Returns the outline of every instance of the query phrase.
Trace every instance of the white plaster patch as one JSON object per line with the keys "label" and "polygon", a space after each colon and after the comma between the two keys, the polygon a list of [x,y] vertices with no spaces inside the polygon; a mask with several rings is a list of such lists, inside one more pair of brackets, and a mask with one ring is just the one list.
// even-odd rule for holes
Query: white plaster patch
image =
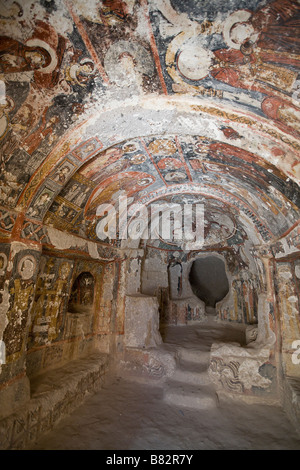
{"label": "white plaster patch", "polygon": [[102,2],[98,0],[89,0],[88,2],[85,0],[72,0],[71,4],[76,14],[82,16],[92,22],[98,23],[101,24],[103,23],[102,19],[100,15],[101,5]]}
{"label": "white plaster patch", "polygon": [[89,243],[87,241],[73,235],[67,234],[60,231],[52,227],[48,227],[48,234],[50,241],[50,242],[55,248],[62,249],[69,249],[72,247],[81,248],[85,248]]}
{"label": "white plaster patch", "polygon": [[290,254],[297,251],[297,248],[287,242],[288,241],[284,238],[285,239],[281,239],[281,243],[284,250],[284,252],[282,253],[276,253],[275,257],[278,258],[283,257],[288,254]]}
{"label": "white plaster patch", "polygon": [[[87,119],[89,113],[89,118],[80,129],[82,140],[86,140],[92,135],[96,135],[103,144],[103,150],[112,145],[112,135],[114,144],[126,139],[127,140],[143,135],[160,134],[193,134],[205,135],[221,141],[228,142],[223,133],[219,128],[220,124],[228,124],[227,114],[232,113],[241,118],[241,123],[235,121],[235,130],[243,137],[236,140],[235,144],[245,150],[250,150],[271,163],[278,163],[278,158],[269,151],[278,144],[267,132],[272,130],[266,119],[258,121],[256,117],[247,111],[247,118],[251,124],[242,123],[245,118],[244,113],[240,114],[236,108],[223,103],[218,106],[219,112],[216,118],[215,111],[215,99],[200,97],[174,96],[162,97],[152,94],[128,97],[124,95],[120,96],[120,87],[109,87],[98,101],[94,108],[90,107],[85,117]],[[282,148],[286,148],[284,162],[280,161],[280,170],[292,175],[290,169],[295,160],[294,153],[288,143],[281,142]],[[121,107],[123,111],[122,116],[118,113]],[[212,116],[209,115],[211,107]],[[78,135],[78,127],[75,134]]]}
{"label": "white plaster patch", "polygon": [[88,242],[88,251],[90,256],[95,259],[99,259],[100,257],[97,248],[96,244],[91,242]]}
{"label": "white plaster patch", "polygon": [[271,380],[268,379],[261,376],[259,372],[259,368],[261,364],[259,361],[251,360],[246,359],[239,367],[238,374],[239,378],[247,389],[251,389],[254,386],[259,387],[263,387],[263,388],[267,387],[271,384]]}
{"label": "white plaster patch", "polygon": [[199,46],[198,44],[187,44],[180,53],[178,59],[177,65],[180,72],[183,76],[189,79],[194,80],[199,80],[205,77],[209,72],[212,60],[213,54],[209,51],[207,51]]}

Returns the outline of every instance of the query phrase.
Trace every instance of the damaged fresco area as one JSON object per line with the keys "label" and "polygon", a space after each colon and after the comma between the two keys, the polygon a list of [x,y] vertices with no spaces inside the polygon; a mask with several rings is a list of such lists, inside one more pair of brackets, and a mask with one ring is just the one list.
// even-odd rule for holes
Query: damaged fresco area
{"label": "damaged fresco area", "polygon": [[216,383],[220,390],[226,393],[250,396],[253,395],[272,394],[276,388],[276,367],[268,361],[269,357],[268,353],[262,358],[256,356],[254,359],[244,349],[240,354],[245,357],[239,358],[239,353],[234,349],[231,357],[227,357],[227,355],[224,351],[212,352],[212,358],[210,364],[209,374],[213,382]]}
{"label": "damaged fresco area", "polygon": [[[13,413],[19,406],[30,402],[35,379],[61,366],[99,354],[95,363],[91,359],[85,376],[66,394],[65,409],[101,381],[110,362],[158,381],[175,373],[175,358],[163,353],[159,328],[178,326],[229,325],[245,330],[245,345],[213,343],[210,352],[209,376],[218,392],[236,396],[278,398],[287,375],[299,381],[299,366],[293,363],[293,342],[299,338],[300,240],[299,215],[300,204],[299,179],[299,3],[295,0],[263,0],[182,2],[178,0],[74,0],[9,0],[0,6],[0,340],[5,341],[7,362],[0,367],[0,397],[8,404],[3,414]],[[181,213],[186,205],[193,207],[188,220],[195,229],[198,204],[204,206],[203,246],[193,250],[184,233],[181,239],[168,238],[143,236],[149,226],[139,225],[138,203],[150,214],[151,206],[158,203]],[[96,227],[107,222],[99,207],[109,207],[117,212],[115,235],[100,239]],[[47,414],[43,430],[49,428],[63,413],[58,402]],[[121,238],[120,220],[125,220],[125,228],[137,227],[135,239]],[[203,269],[211,283],[209,290],[200,275]],[[210,258],[212,275],[202,263]],[[126,213],[119,200],[126,197]],[[11,436],[18,427],[13,420]],[[26,424],[35,419],[26,415]],[[218,263],[222,271],[213,272]],[[21,425],[24,440],[26,426]]]}
{"label": "damaged fresco area", "polygon": [[56,340],[60,339],[63,332],[63,326],[64,315],[69,295],[69,286],[72,273],[73,263],[66,260],[56,260],[52,258],[42,257],[35,296],[34,315],[32,319],[28,340],[28,348],[30,349],[35,346],[47,345]]}
{"label": "damaged fresco area", "polygon": [[9,305],[9,290],[8,286],[9,282],[6,276],[9,259],[10,251],[10,244],[1,244],[0,261],[0,313],[1,311],[0,318],[0,335],[2,341],[3,333],[8,323],[7,312]]}
{"label": "damaged fresco area", "polygon": [[[165,82],[168,92],[183,93],[190,93],[194,95],[212,96],[222,101],[233,101],[240,106],[270,118],[279,126],[292,135],[299,136],[299,110],[297,103],[299,96],[298,74],[299,70],[299,55],[297,23],[299,19],[299,6],[296,2],[279,0],[271,2],[254,1],[236,5],[232,3],[220,5],[218,1],[204,2],[191,8],[176,2],[161,2],[153,0],[151,4],[151,15]],[[229,10],[235,8],[234,12]]]}
{"label": "damaged fresco area", "polygon": [[[94,80],[96,73],[95,66],[81,40],[76,42],[76,34],[72,43],[63,27],[64,35],[56,32],[56,28],[47,21],[48,14],[45,10],[44,18],[36,22],[33,29],[28,10],[29,4],[23,6],[19,3],[9,2],[13,11],[17,6],[21,9],[8,19],[1,17],[1,29],[3,33],[14,20],[16,29],[13,37],[9,37],[11,30],[1,37],[0,76],[5,89],[5,104],[3,108],[1,144],[1,200],[6,205],[14,207],[25,185],[57,142],[64,132],[84,111],[84,102],[95,85]],[[23,163],[21,172],[19,172],[20,159]],[[37,2],[33,9],[38,9]]]}
{"label": "damaged fresco area", "polygon": [[[100,153],[93,157],[74,174],[49,208],[43,222],[57,227],[97,241],[96,227],[99,220],[96,216],[97,208],[103,204],[112,204],[118,212],[119,197],[126,196],[128,207],[128,220],[130,220],[130,207],[137,203],[149,205],[150,201],[170,204],[203,203],[206,215],[205,246],[217,245],[226,242],[229,246],[240,243],[238,238],[244,238],[242,227],[237,230],[237,225],[245,225],[237,221],[241,211],[255,225],[255,229],[265,242],[281,235],[299,218],[299,191],[296,185],[276,168],[249,152],[242,151],[231,145],[199,137],[176,137],[136,140],[127,142]],[[28,209],[27,214],[33,213],[39,209]],[[214,236],[208,229],[214,225]],[[48,194],[48,190],[45,186],[43,191]],[[168,194],[176,193],[172,197]]]}
{"label": "damaged fresco area", "polygon": [[[292,136],[299,137],[297,100],[298,94],[299,53],[296,38],[299,6],[292,0],[277,0],[271,2],[249,1],[238,7],[233,4],[220,6],[218,1],[194,6],[152,0],[148,2],[126,1],[91,3],[88,9],[80,2],[55,2],[50,5],[43,2],[7,2],[0,17],[2,34],[0,57],[0,78],[5,97],[2,104],[1,131],[1,202],[7,207],[14,208],[33,176],[70,127],[74,127],[84,119],[87,110],[99,100],[107,101],[123,89],[125,98],[132,89],[132,95],[161,94],[186,94],[209,97],[219,102],[232,103],[242,109],[270,119],[275,126]],[[52,183],[41,190],[28,214],[40,218],[46,213],[39,213],[41,207],[48,209],[47,201],[60,194],[58,184],[69,180],[79,163],[79,161],[64,162],[62,171],[49,177]],[[189,181],[190,176],[173,153],[174,160],[161,163],[161,174],[167,184]],[[100,149],[103,144],[94,136],[79,144],[77,157],[82,161]],[[228,125],[221,130],[228,139],[239,139],[238,133]]]}
{"label": "damaged fresco area", "polygon": [[[133,8],[129,11],[125,3],[119,2],[124,13],[120,17],[118,5],[108,2],[94,8],[95,20],[91,14],[93,8],[61,1],[53,4],[52,8],[42,2],[33,2],[31,6],[26,2],[7,2],[0,19],[1,29],[0,73],[3,95],[1,106],[1,202],[10,207],[14,207],[26,184],[69,127],[74,125],[97,99],[105,94],[107,83],[118,83],[120,73],[121,81],[130,79],[128,75],[124,76],[124,67],[129,67],[132,60],[142,60],[140,65],[142,86],[158,89],[155,83],[155,69],[148,44],[128,41],[134,36],[137,23],[137,15]],[[125,66],[121,63],[119,69],[110,65],[122,55]],[[81,148],[81,157],[89,154],[87,145]],[[149,75],[143,70],[148,61]],[[17,163],[23,161],[21,174]],[[101,49],[96,45],[101,43]]]}
{"label": "damaged fresco area", "polygon": [[300,334],[299,301],[299,267],[300,263],[299,256],[294,257],[288,257],[285,261],[280,259],[276,263],[276,287],[278,306],[280,310],[281,314],[282,344],[282,352],[284,359],[284,372],[288,375],[292,376],[297,374],[297,361],[293,360],[293,354],[295,351],[293,347],[293,342],[298,340]]}
{"label": "damaged fresco area", "polygon": [[6,353],[9,361],[15,359],[23,353],[26,346],[24,343],[24,333],[27,329],[34,297],[37,274],[37,268],[39,261],[40,254],[30,250],[22,251],[15,253],[13,264],[13,271],[15,275],[10,281],[8,286],[9,300],[9,308],[6,315],[8,322],[3,334],[3,340],[6,346]]}

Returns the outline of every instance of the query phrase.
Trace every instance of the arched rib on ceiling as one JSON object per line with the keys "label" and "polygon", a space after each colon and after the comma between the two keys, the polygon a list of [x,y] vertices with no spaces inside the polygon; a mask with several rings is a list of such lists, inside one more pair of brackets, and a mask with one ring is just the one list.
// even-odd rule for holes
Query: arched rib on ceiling
{"label": "arched rib on ceiling", "polygon": [[[1,118],[1,202],[3,206],[22,214],[31,221],[50,223],[89,238],[91,234],[87,227],[93,222],[93,209],[101,193],[115,197],[123,181],[125,194],[134,197],[174,185],[200,185],[215,191],[214,198],[222,201],[221,188],[237,200],[246,201],[250,209],[276,239],[297,221],[299,170],[299,40],[299,3],[295,0],[244,0],[242,10],[239,2],[204,1],[198,4],[191,2],[145,0],[136,1],[70,2],[63,0],[50,5],[38,1],[18,10],[9,4],[4,9],[1,22],[5,36],[2,40],[1,71],[7,99]],[[151,139],[161,141],[166,138],[174,140],[178,154],[155,155],[149,147]],[[142,145],[146,162],[132,162],[123,147],[134,140]],[[66,226],[60,223],[58,214],[63,215]],[[99,167],[98,173],[90,168],[93,164]],[[117,178],[114,172],[120,166]]]}
{"label": "arched rib on ceiling", "polygon": [[[299,219],[300,200],[298,186],[283,172],[263,158],[236,145],[243,140],[232,127],[226,126],[219,130],[219,134],[225,137],[220,141],[204,135],[162,135],[137,137],[112,146],[106,150],[97,149],[101,140],[91,138],[76,148],[71,156],[80,155],[83,161],[77,170],[64,173],[63,168],[72,166],[72,157],[64,158],[50,174],[49,179],[54,183],[60,185],[59,191],[43,216],[45,223],[66,231],[97,241],[97,236],[95,230],[98,219],[96,213],[100,204],[113,204],[117,209],[118,199],[121,195],[126,195],[129,208],[134,203],[149,205],[153,201],[172,200],[173,195],[177,201],[184,203],[187,194],[192,196],[194,201],[210,201],[207,205],[207,220],[212,222],[212,213],[219,210],[215,205],[219,202],[229,218],[234,217],[236,227],[246,218],[258,236],[256,242],[262,241],[266,242],[283,236]],[[28,218],[39,217],[33,204],[27,211]],[[90,155],[84,163],[84,154]],[[39,200],[43,192],[37,192]]]}
{"label": "arched rib on ceiling", "polygon": [[[122,142],[143,136],[168,134],[175,135],[197,135],[228,144],[242,150],[249,151],[277,167],[288,178],[299,183],[299,166],[298,159],[299,145],[297,140],[270,126],[266,120],[258,120],[242,113],[213,106],[210,100],[195,100],[181,99],[177,100],[161,99],[152,97],[140,106],[131,107],[126,106],[93,116],[82,125],[69,132],[68,136],[58,144],[31,178],[19,199],[19,208],[25,210],[34,205],[43,191],[48,193],[48,205],[60,193],[66,182],[88,161],[98,155],[100,159],[114,159],[112,142]],[[68,167],[60,179],[58,175],[64,166]]]}

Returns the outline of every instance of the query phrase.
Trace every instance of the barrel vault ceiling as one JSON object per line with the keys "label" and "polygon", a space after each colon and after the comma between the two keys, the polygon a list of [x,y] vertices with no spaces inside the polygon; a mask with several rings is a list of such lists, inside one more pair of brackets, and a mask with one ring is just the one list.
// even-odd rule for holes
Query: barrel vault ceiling
{"label": "barrel vault ceiling", "polygon": [[2,234],[10,234],[13,230],[37,236],[43,243],[42,224],[97,242],[98,208],[100,204],[118,204],[119,195],[126,195],[129,207],[134,203],[149,204],[154,201],[177,203],[203,202],[205,208],[205,245],[212,247],[221,243],[234,244],[248,237],[255,243],[267,242],[281,238],[298,223],[300,202],[299,115],[300,83],[299,75],[300,53],[300,6],[298,0],[188,0],[183,2],[179,0],[56,0],[14,1],[8,0],[0,3],[0,84],[1,90],[0,147],[0,228]]}

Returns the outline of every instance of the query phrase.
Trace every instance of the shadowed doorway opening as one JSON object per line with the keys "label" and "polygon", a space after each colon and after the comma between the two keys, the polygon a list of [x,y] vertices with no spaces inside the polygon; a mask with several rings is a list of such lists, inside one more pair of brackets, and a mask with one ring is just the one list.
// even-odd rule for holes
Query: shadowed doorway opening
{"label": "shadowed doorway opening", "polygon": [[211,255],[195,260],[192,265],[189,276],[189,280],[193,293],[201,300],[205,303],[207,314],[215,314],[216,303],[220,301],[225,297],[229,291],[229,285],[223,260],[216,256]]}

